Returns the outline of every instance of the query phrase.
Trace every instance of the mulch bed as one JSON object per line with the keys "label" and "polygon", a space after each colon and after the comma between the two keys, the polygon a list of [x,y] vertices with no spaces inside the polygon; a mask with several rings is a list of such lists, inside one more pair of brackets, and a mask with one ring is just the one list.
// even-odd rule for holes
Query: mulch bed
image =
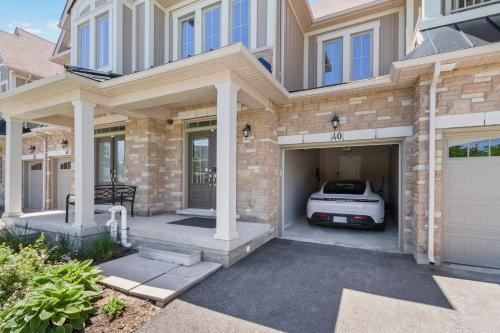
{"label": "mulch bed", "polygon": [[[145,324],[160,311],[160,308],[154,305],[148,301],[126,295],[110,289],[104,289],[100,299],[95,304],[99,312],[97,315],[89,319],[83,332],[96,333],[129,332],[134,332]],[[102,311],[102,306],[112,297],[120,297],[125,300],[125,311],[121,317],[111,321]]]}

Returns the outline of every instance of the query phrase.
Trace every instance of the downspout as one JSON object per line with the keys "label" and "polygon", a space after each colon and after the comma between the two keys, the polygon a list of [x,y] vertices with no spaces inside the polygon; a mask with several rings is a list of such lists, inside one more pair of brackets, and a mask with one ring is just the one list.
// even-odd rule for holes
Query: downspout
{"label": "downspout", "polygon": [[43,199],[42,206],[42,210],[46,210],[47,208],[46,200],[47,180],[47,138],[41,136],[37,133],[35,133],[35,137],[43,141],[43,153],[42,166],[43,164],[42,173],[42,201]]}
{"label": "downspout", "polygon": [[435,146],[436,128],[436,109],[437,85],[441,71],[441,63],[436,61],[434,68],[434,73],[430,87],[429,98],[429,154],[428,181],[428,256],[428,260],[431,265],[435,265],[434,250],[434,238],[435,234],[434,230],[435,226],[434,222],[435,214],[435,160],[436,150]]}

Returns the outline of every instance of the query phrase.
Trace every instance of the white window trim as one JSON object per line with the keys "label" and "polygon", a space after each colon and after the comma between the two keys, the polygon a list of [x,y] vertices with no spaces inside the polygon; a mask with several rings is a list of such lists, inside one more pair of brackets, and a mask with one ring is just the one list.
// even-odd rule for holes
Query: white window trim
{"label": "white window trim", "polygon": [[[102,71],[111,71],[112,55],[111,43],[112,39],[112,24],[111,17],[109,13],[110,12],[106,12],[101,15],[96,17],[96,27],[95,31],[96,35],[95,41],[96,40],[95,54],[96,60],[96,69]],[[108,18],[108,63],[107,65],[102,67],[98,67],[98,55],[99,51],[98,38],[98,27],[97,25],[99,20],[105,16],[109,17]]]}
{"label": "white window trim", "polygon": [[79,17],[72,15],[72,20],[71,24],[72,28],[71,49],[72,56],[71,63],[78,66],[78,28],[87,21],[89,22],[90,42],[90,58],[89,65],[90,69],[97,69],[96,44],[97,39],[96,36],[96,19],[107,13],[109,18],[109,48],[110,50],[109,68],[113,68],[114,60],[111,54],[111,50],[113,50],[115,44],[119,44],[115,40],[116,35],[113,30],[114,26],[113,22],[115,21],[112,1],[103,6],[96,9],[95,6],[95,0],[91,2],[91,10],[87,13]]}
{"label": "white window trim", "polygon": [[[188,15],[179,19],[178,21],[178,25],[179,33],[182,33],[182,23],[191,19],[195,20],[194,21],[194,30],[195,28],[193,39],[194,49],[194,53],[192,56],[197,53],[196,46],[197,42],[196,29],[197,23],[196,19],[195,14],[191,14],[193,15]],[[179,38],[178,44],[179,52],[179,59],[183,59],[182,56],[182,38]]]}
{"label": "white window trim", "polygon": [[[216,8],[219,8],[220,14],[220,20],[219,24],[221,25],[219,28],[219,37],[220,41],[219,43],[221,46],[222,42],[222,13],[222,5],[221,3],[217,3],[210,6],[206,7],[202,9],[202,40],[201,47],[202,51],[204,50],[206,45],[205,44],[206,41],[204,33],[206,30],[206,25],[205,16],[206,12],[212,10]],[[212,32],[212,36],[213,38],[213,34]]]}
{"label": "white window trim", "polygon": [[342,38],[343,42],[343,83],[350,82],[351,80],[351,50],[352,46],[351,39],[353,35],[372,30],[373,39],[372,40],[373,45],[372,54],[372,77],[376,77],[379,76],[380,59],[380,20],[356,26],[351,28],[333,32],[326,34],[317,37],[317,86],[320,87],[323,85],[324,57],[324,51],[323,46],[326,41]]}
{"label": "white window trim", "polygon": [[[203,9],[213,6],[220,3],[221,11],[221,48],[230,44],[231,38],[231,0],[202,0],[181,8],[172,10],[172,35],[173,47],[172,58],[175,61],[180,59],[180,26],[179,24],[182,19],[190,14],[194,13],[195,19],[195,55],[201,53],[203,49]],[[251,50],[256,49],[257,41],[257,0],[249,0],[249,47]]]}
{"label": "white window trim", "polygon": [[[256,20],[257,12],[257,0],[248,0],[248,16],[249,14],[248,21],[248,26],[249,24],[248,31],[249,34],[248,39],[249,45],[248,47],[252,50],[256,48],[257,42],[257,24],[252,21],[254,17]],[[229,3],[229,33],[230,31],[229,39],[232,44],[232,6],[232,0],[230,0]]]}

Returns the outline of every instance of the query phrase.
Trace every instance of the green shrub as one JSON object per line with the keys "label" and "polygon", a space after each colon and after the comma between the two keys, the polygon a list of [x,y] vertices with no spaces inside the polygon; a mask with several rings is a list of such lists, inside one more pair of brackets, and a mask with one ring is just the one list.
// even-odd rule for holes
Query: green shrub
{"label": "green shrub", "polygon": [[125,310],[125,301],[121,298],[113,297],[108,300],[103,306],[102,310],[110,319],[114,319],[122,315]]}
{"label": "green shrub", "polygon": [[42,273],[48,268],[47,261],[48,255],[44,244],[45,242],[43,234],[32,246],[24,247],[21,246],[18,253],[15,253],[14,250],[4,245],[0,245],[0,310],[8,307],[24,297],[32,289],[34,279],[37,275]]}
{"label": "green shrub", "polygon": [[80,256],[80,254],[77,237],[69,234],[58,233],[55,238],[51,245],[52,245],[50,252],[50,258],[54,261],[68,261],[74,259],[78,259]]}
{"label": "green shrub", "polygon": [[59,280],[54,283],[49,283],[35,289],[27,295],[27,297],[12,307],[0,313],[0,319],[2,323],[0,328],[2,333],[25,332],[71,332],[74,330],[83,330],[85,326],[85,322],[89,316],[97,312],[90,301],[99,294],[93,291],[86,291],[83,285],[78,285],[67,283],[62,280]]}
{"label": "green shrub", "polygon": [[86,291],[91,291],[100,292],[102,289],[98,283],[102,278],[99,269],[91,266],[93,260],[82,261],[84,262],[74,261],[58,265],[55,265],[46,271],[45,273],[34,278],[34,286],[37,287],[61,279],[68,283],[73,284],[82,285]]}
{"label": "green shrub", "polygon": [[27,247],[35,244],[40,235],[39,233],[34,233],[29,230],[27,224],[26,227],[22,229],[14,228],[6,228],[0,229],[0,244],[4,244],[10,248],[17,253],[22,247]]}
{"label": "green shrub", "polygon": [[108,232],[104,232],[100,234],[92,241],[90,245],[82,250],[82,257],[86,259],[93,259],[98,262],[107,261],[112,259],[114,252],[119,248],[119,244],[112,238]]}

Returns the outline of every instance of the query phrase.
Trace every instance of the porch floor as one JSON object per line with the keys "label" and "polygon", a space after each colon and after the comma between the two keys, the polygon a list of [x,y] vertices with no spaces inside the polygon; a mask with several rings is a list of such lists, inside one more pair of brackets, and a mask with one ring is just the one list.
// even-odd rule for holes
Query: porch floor
{"label": "porch floor", "polygon": [[[212,251],[214,253],[228,253],[256,240],[268,237],[263,243],[273,237],[273,231],[270,225],[265,223],[243,222],[237,222],[238,237],[228,241],[214,238],[215,229],[178,225],[169,223],[189,218],[189,216],[184,216],[168,214],[148,217],[132,217],[128,216],[129,238],[135,248],[145,243],[149,244],[154,243],[159,245],[170,244]],[[77,230],[74,224],[74,215],[70,214],[69,223],[65,223],[65,211],[45,211],[24,214],[20,217],[14,219],[15,225],[19,227],[27,226],[31,229],[49,232],[59,233],[76,234]],[[110,213],[104,211],[95,213],[94,220],[97,227],[93,227],[93,234],[104,229],[106,223],[110,218]],[[246,248],[244,252],[249,253],[262,244],[258,243]],[[83,236],[92,235],[90,231],[83,234]],[[117,214],[117,222],[121,217]]]}

